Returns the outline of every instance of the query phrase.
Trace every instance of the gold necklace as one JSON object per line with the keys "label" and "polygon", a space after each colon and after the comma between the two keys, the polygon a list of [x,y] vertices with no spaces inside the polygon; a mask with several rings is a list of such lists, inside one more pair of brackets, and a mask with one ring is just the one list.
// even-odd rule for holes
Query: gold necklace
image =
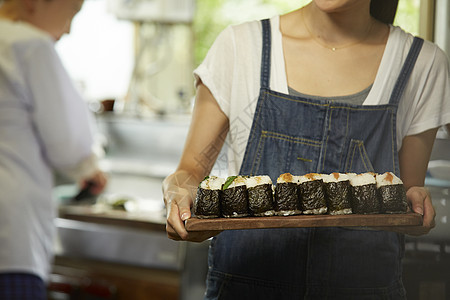
{"label": "gold necklace", "polygon": [[323,47],[331,50],[334,52],[341,49],[350,47],[358,44],[363,42],[363,41],[367,39],[368,36],[372,29],[374,22],[372,21],[365,34],[364,38],[354,42],[338,47],[333,47],[328,45],[317,38],[316,37],[311,31],[308,26],[305,20],[304,11],[303,9],[302,12],[302,18],[304,25],[310,36],[314,41]]}

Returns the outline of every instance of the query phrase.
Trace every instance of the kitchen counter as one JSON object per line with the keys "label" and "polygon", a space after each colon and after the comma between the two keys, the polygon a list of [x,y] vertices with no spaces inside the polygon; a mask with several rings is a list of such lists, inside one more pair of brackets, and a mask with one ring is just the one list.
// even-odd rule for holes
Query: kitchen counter
{"label": "kitchen counter", "polygon": [[113,209],[108,205],[101,203],[95,205],[83,204],[65,204],[59,206],[59,218],[55,221],[58,229],[58,239],[54,271],[54,275],[63,275],[67,277],[88,277],[94,280],[105,280],[116,287],[118,293],[117,300],[126,299],[162,299],[166,300],[171,299],[191,300],[202,298],[207,270],[207,250],[210,242],[197,243],[181,242],[168,239],[165,230],[165,216],[163,210],[156,210],[152,212],[140,210],[128,211]]}
{"label": "kitchen counter", "polygon": [[154,231],[165,232],[165,217],[162,212],[156,213],[151,213],[144,211],[127,212],[123,210],[113,209],[105,205],[99,204],[94,205],[61,205],[59,208],[59,217],[65,219],[108,225],[120,226],[128,228]]}

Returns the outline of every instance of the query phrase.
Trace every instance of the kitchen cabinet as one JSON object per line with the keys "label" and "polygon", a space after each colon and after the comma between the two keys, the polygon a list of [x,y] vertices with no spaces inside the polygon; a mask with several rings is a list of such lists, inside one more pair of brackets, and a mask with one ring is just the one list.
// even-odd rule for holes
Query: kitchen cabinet
{"label": "kitchen cabinet", "polygon": [[[88,282],[97,290],[97,295],[93,292],[88,299],[141,300],[163,300],[180,299],[180,291],[181,275],[177,271],[153,269],[117,263],[80,258],[72,258],[61,256],[57,256],[54,263],[53,272],[54,280],[68,284],[70,282],[74,288],[73,290],[81,290],[83,286]],[[102,289],[111,289],[111,297],[102,297],[98,294],[106,294],[98,291]],[[53,293],[60,294],[54,290]],[[66,299],[75,299],[75,295],[74,297]],[[56,297],[53,299],[62,299]]]}
{"label": "kitchen cabinet", "polygon": [[[165,231],[165,219],[163,215],[156,215],[150,216],[141,212],[135,213],[112,209],[100,205],[61,205],[59,212],[59,217],[56,221],[58,236],[57,254],[53,268],[53,275],[55,283],[62,279],[65,284],[75,281],[74,285],[81,290],[83,282],[88,281],[100,288],[110,287],[116,295],[116,300],[162,299],[166,300],[175,299],[189,300],[194,299],[201,299],[203,294],[207,269],[207,254],[208,242],[198,243],[176,242],[167,238]],[[77,298],[54,298],[58,299],[79,299]],[[111,298],[91,298],[94,300]]]}
{"label": "kitchen cabinet", "polygon": [[[94,205],[62,205],[59,212],[60,218],[56,220],[58,231],[58,249],[53,268],[53,277],[55,281],[62,281],[66,284],[71,283],[75,290],[82,290],[86,282],[91,282],[97,290],[109,288],[114,298],[102,298],[98,295],[96,299],[147,299],[163,300],[180,299],[181,274],[183,249],[181,245],[167,239],[165,233],[164,218],[133,214],[127,212]],[[161,254],[163,259],[157,259]]]}

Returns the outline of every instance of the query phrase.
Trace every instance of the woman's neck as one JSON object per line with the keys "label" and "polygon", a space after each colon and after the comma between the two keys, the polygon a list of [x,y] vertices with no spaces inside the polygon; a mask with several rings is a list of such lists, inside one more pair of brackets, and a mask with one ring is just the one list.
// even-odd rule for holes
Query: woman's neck
{"label": "woman's neck", "polygon": [[[378,21],[370,16],[369,8],[353,7],[342,9],[327,10],[322,7],[316,7],[314,3],[325,3],[324,1],[316,0],[313,3],[299,10],[287,14],[280,17],[280,29],[282,36],[282,43],[288,84],[302,93],[315,95],[328,96],[348,95],[362,90],[374,82],[382,58],[389,34],[389,27],[385,24]],[[367,0],[359,0],[351,3],[364,2]]]}
{"label": "woman's neck", "polygon": [[357,1],[352,7],[342,8],[338,10],[326,10],[320,7],[314,2],[307,6],[301,10],[302,18],[306,28],[312,36],[314,38],[328,45],[332,45],[337,47],[365,39],[370,32],[371,27],[373,26],[374,20],[370,15],[370,2],[364,1]]}

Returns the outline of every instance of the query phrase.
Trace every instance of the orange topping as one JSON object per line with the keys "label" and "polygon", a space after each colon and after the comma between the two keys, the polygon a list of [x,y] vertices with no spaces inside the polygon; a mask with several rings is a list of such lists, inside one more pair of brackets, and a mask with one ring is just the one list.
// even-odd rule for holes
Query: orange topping
{"label": "orange topping", "polygon": [[279,176],[284,179],[284,181],[288,182],[292,181],[293,177],[292,178],[292,174],[288,173],[285,173]]}
{"label": "orange topping", "polygon": [[339,179],[340,176],[339,173],[332,173],[332,174],[336,180]]}
{"label": "orange topping", "polygon": [[306,174],[305,177],[311,180],[314,180],[317,176],[319,174],[315,173],[308,173],[310,174]]}
{"label": "orange topping", "polygon": [[385,178],[385,180],[386,180],[392,183],[393,179],[394,179],[392,173],[388,172],[387,173],[387,174]]}

